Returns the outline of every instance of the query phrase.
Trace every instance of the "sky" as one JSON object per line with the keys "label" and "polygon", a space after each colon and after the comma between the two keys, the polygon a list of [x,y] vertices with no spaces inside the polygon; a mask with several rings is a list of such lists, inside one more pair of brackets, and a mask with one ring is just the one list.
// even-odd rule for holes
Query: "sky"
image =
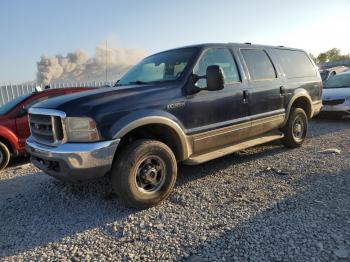
{"label": "sky", "polygon": [[228,0],[146,0],[73,0],[1,0],[0,8],[0,84],[15,84],[36,79],[37,63],[42,55],[51,57],[58,54],[65,55],[80,48],[85,50],[90,56],[94,56],[95,47],[107,39],[112,39],[113,45],[125,48],[142,48],[152,53],[175,47],[198,43],[215,42],[250,42],[259,44],[280,45],[301,48],[315,55],[337,46],[343,53],[350,53],[350,0],[292,0],[246,0],[242,1]]}

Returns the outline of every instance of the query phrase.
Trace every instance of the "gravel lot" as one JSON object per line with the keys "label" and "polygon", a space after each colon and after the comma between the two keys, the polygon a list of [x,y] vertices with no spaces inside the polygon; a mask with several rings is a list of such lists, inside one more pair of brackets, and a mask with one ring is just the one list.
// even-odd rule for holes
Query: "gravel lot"
{"label": "gravel lot", "polygon": [[[301,149],[289,150],[277,143],[256,147],[201,165],[192,167],[180,166],[178,184],[170,199],[156,207],[142,211],[124,208],[112,193],[107,179],[77,185],[65,184],[45,175],[22,160],[0,174],[0,260],[114,260],[177,260],[200,261],[210,260],[251,261],[350,261],[350,121],[314,120],[311,124],[309,138]],[[327,148],[338,148],[342,153],[320,153]]]}

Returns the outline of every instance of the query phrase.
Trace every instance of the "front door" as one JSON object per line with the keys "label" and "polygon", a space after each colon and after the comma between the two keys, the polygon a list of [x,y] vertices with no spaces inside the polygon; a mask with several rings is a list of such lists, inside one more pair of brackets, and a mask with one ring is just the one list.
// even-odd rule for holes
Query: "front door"
{"label": "front door", "polygon": [[[250,123],[248,120],[248,107],[243,98],[243,94],[244,86],[241,80],[241,75],[239,71],[232,52],[227,48],[209,48],[204,50],[193,69],[193,73],[199,76],[205,76],[207,67],[211,65],[217,65],[221,67],[224,73],[224,81],[225,79],[224,89],[216,91],[209,91],[203,90],[186,98],[185,105],[181,111],[181,121],[186,129],[186,133],[193,136],[194,153],[200,153],[234,143],[245,138],[248,134],[250,127]],[[198,88],[206,88],[206,79],[200,79],[196,84]]]}

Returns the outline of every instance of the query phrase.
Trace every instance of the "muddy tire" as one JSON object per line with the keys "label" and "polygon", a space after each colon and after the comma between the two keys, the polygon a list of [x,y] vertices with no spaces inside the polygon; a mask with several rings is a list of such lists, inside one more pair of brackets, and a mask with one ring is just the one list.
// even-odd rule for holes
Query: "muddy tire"
{"label": "muddy tire", "polygon": [[2,170],[6,168],[10,160],[10,152],[7,146],[4,144],[0,142],[0,170]]}

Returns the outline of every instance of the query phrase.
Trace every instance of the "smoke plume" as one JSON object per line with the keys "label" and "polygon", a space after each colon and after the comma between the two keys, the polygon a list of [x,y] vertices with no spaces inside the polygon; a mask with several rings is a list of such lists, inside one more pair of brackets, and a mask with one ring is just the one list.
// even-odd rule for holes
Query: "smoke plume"
{"label": "smoke plume", "polygon": [[75,52],[66,54],[66,56],[58,55],[51,57],[42,56],[40,61],[37,64],[37,82],[40,84],[47,85],[54,82],[79,82],[102,81],[106,81],[106,63],[107,65],[107,73],[108,81],[119,79],[128,69],[147,55],[147,51],[143,49],[113,48],[107,48],[101,44],[95,48],[95,57],[89,57],[84,50],[80,49]]}

